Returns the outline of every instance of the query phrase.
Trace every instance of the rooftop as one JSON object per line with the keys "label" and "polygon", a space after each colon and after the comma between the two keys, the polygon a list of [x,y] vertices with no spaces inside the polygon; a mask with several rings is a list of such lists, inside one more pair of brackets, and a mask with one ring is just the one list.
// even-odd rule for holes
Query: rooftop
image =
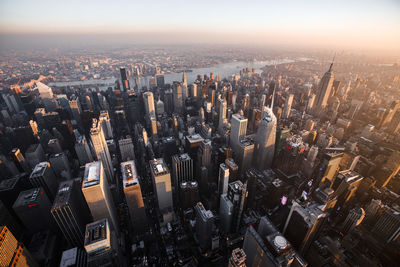
{"label": "rooftop", "polygon": [[127,161],[121,163],[121,171],[123,179],[123,186],[124,188],[132,186],[139,184],[139,182],[137,172],[134,161]]}
{"label": "rooftop", "polygon": [[42,188],[35,188],[24,191],[22,191],[19,195],[13,206],[16,207],[26,206],[30,207],[37,206],[38,202],[38,197],[41,195],[43,195],[44,191]]}
{"label": "rooftop", "polygon": [[166,164],[165,163],[163,158],[158,158],[160,159],[155,159],[150,161],[150,165],[152,173],[156,176],[157,176],[169,173],[169,171]]}
{"label": "rooftop", "polygon": [[37,164],[33,170],[30,176],[31,178],[34,177],[38,177],[43,176],[43,175],[46,170],[46,169],[50,167],[50,163],[48,162],[41,162]]}
{"label": "rooftop", "polygon": [[96,162],[87,163],[85,166],[85,168],[84,177],[82,185],[83,188],[88,187],[99,184],[100,182],[100,170],[102,166],[100,161],[98,161]]}
{"label": "rooftop", "polygon": [[85,246],[97,243],[107,239],[108,231],[109,231],[109,227],[107,219],[103,219],[86,225],[85,242]]}
{"label": "rooftop", "polygon": [[65,181],[61,182],[56,196],[54,201],[53,208],[51,209],[56,209],[68,204],[69,202],[70,197],[74,181],[72,180],[67,180],[69,181]]}

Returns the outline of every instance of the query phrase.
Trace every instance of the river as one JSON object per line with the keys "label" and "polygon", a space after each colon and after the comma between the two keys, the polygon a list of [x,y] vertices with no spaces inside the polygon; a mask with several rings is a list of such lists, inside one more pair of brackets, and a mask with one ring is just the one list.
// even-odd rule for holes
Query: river
{"label": "river", "polygon": [[[213,66],[202,68],[196,68],[192,69],[192,72],[187,72],[187,79],[188,83],[192,83],[197,79],[197,75],[201,75],[208,74],[208,75],[212,72],[215,76],[219,75],[221,79],[230,77],[235,74],[239,73],[241,69],[248,67],[251,70],[253,67],[257,73],[261,73],[261,68],[265,66],[270,65],[289,63],[293,62],[297,60],[305,60],[303,59],[288,59],[284,59],[261,61],[246,62],[244,61],[237,61],[215,65]],[[78,81],[54,82],[48,83],[49,86],[57,87],[70,86],[91,85],[95,85],[102,90],[106,90],[109,86],[113,87],[115,82],[117,78],[113,77],[105,80],[97,79]],[[173,81],[182,81],[182,73],[168,73],[164,75],[165,83],[170,83],[171,85]],[[140,89],[144,86],[148,86],[151,76],[147,76],[145,77],[140,77],[138,80],[138,85]],[[130,78],[130,85],[132,89],[134,81]]]}

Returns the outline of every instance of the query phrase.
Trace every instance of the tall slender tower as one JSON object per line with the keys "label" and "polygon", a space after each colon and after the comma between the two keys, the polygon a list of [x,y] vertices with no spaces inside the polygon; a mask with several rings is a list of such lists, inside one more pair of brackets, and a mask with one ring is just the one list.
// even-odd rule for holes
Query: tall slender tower
{"label": "tall slender tower", "polygon": [[154,101],[154,97],[152,92],[146,92],[142,95],[144,96],[144,101],[146,114],[150,117],[153,116],[155,116],[155,110]]}
{"label": "tall slender tower", "polygon": [[332,87],[334,79],[334,75],[332,70],[333,64],[333,62],[332,62],[329,69],[324,75],[319,83],[317,95],[315,101],[314,110],[316,114],[320,114],[321,111],[326,108],[330,94],[331,94]]}
{"label": "tall slender tower", "polygon": [[97,158],[97,159],[102,161],[107,178],[108,182],[113,182],[114,178],[113,179],[114,175],[113,168],[111,158],[106,141],[105,139],[103,130],[100,123],[97,119],[93,119],[93,122],[92,127],[90,133],[92,142]]}
{"label": "tall slender tower", "polygon": [[220,99],[219,102],[219,116],[218,129],[221,133],[222,132],[224,124],[225,124],[226,116],[227,103],[225,99]]}
{"label": "tall slender tower", "polygon": [[273,113],[272,109],[264,106],[262,116],[261,122],[257,131],[255,139],[255,165],[258,169],[262,169],[269,168],[272,164],[275,149],[276,129],[277,121],[275,116]]}

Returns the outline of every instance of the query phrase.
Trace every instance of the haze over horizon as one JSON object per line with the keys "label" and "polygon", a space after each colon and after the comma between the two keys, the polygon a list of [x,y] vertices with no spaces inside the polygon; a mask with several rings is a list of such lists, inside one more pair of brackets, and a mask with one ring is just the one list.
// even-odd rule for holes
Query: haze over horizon
{"label": "haze over horizon", "polygon": [[372,1],[374,0],[338,1],[296,1],[292,0],[278,1],[208,1],[182,1],[178,0],[166,1],[95,1],[81,1],[56,2],[47,0],[35,1],[19,0],[15,1],[5,0],[0,3],[0,48],[6,49],[22,47],[75,46],[87,45],[146,44],[206,44],[263,45],[272,47],[342,49],[361,52],[372,51],[395,55],[400,55],[400,2],[394,0]]}

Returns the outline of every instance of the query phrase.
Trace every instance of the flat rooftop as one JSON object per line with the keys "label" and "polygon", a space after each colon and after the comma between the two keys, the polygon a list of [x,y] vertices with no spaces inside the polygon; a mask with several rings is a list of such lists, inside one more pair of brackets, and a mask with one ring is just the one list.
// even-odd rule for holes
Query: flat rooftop
{"label": "flat rooftop", "polygon": [[29,207],[35,206],[38,204],[38,200],[39,196],[43,194],[43,192],[44,192],[42,188],[34,188],[24,191],[22,191],[19,195],[13,206],[14,207],[28,206]]}
{"label": "flat rooftop", "polygon": [[39,177],[43,176],[43,175],[46,170],[46,169],[50,167],[50,163],[48,162],[41,162],[37,164],[33,170],[30,176],[30,178]]}
{"label": "flat rooftop", "polygon": [[121,170],[123,181],[123,187],[125,188],[139,184],[139,182],[137,172],[134,161],[127,161],[121,163]]}
{"label": "flat rooftop", "polygon": [[69,181],[65,181],[61,182],[56,196],[54,202],[52,209],[57,209],[62,207],[68,204],[71,194],[72,189],[74,182],[74,180],[67,180]]}
{"label": "flat rooftop", "polygon": [[195,135],[190,135],[186,136],[186,139],[191,143],[195,143],[202,142],[204,140],[201,136],[200,134],[193,134]]}
{"label": "flat rooftop", "polygon": [[82,186],[84,188],[89,187],[94,185],[98,185],[100,182],[100,173],[101,163],[100,161],[96,161],[96,162],[87,163],[85,166],[85,170],[84,175]]}
{"label": "flat rooftop", "polygon": [[85,239],[84,244],[85,246],[99,242],[103,241],[103,240],[107,239],[108,223],[107,219],[103,219],[89,224],[86,227]]}
{"label": "flat rooftop", "polygon": [[167,167],[166,163],[165,163],[163,158],[158,158],[160,159],[155,159],[150,161],[150,166],[152,173],[156,176],[157,176],[169,173],[168,167]]}

